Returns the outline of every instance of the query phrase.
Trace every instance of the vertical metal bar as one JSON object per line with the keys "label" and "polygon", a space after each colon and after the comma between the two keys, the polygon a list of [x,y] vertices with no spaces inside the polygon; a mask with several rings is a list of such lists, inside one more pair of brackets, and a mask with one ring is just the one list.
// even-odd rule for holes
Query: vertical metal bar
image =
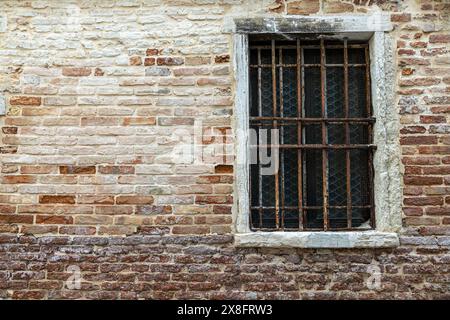
{"label": "vertical metal bar", "polygon": [[[275,40],[271,40],[271,44],[272,66],[272,78],[273,112],[273,116],[276,117],[277,115],[277,102],[276,95],[277,91],[276,86],[276,59]],[[279,216],[279,177],[278,168],[276,168],[275,177],[275,217],[276,229],[279,229],[279,223],[280,225]],[[273,120],[273,129],[277,130],[277,120]],[[277,157],[279,155],[274,155]],[[271,153],[274,150],[272,149]]]}
{"label": "vertical metal bar", "polygon": [[[349,229],[352,228],[352,216],[351,181],[351,173],[350,150],[346,149],[346,186],[347,208],[347,226]],[[345,37],[344,42],[344,106],[345,118],[349,118],[349,112],[348,79],[348,46],[347,40]],[[349,124],[348,120],[345,124],[345,144],[350,145],[350,140]]]}
{"label": "vertical metal bar", "polygon": [[[284,229],[285,207],[285,173],[284,154],[286,152],[282,149],[280,150],[281,160],[281,173],[280,171],[281,177],[281,186],[280,190],[281,204],[281,219],[281,229]],[[280,117],[284,117],[284,112],[283,89],[283,69],[282,48],[279,48],[279,77],[280,107],[279,105],[280,111]],[[284,125],[280,125],[281,144],[285,143],[284,142]]]}
{"label": "vertical metal bar", "polygon": [[[298,160],[297,176],[298,190],[298,205],[299,225],[299,229],[303,230],[303,201],[303,193],[302,186],[303,182],[302,161],[302,150],[299,148],[297,152]],[[300,39],[297,39],[296,49],[297,77],[297,117],[300,118],[302,117],[302,92],[301,69],[301,54]],[[297,142],[299,145],[302,144],[302,122],[298,120],[297,125]]]}
{"label": "vertical metal bar", "polygon": [[[328,191],[328,157],[327,150],[323,146],[322,151],[322,166],[323,198],[323,217],[324,231],[328,230]],[[326,79],[325,54],[324,39],[321,39],[320,42],[321,64],[321,117],[323,118],[327,117],[326,98]],[[327,145],[327,126],[324,120],[321,122],[322,128],[322,145]]]}
{"label": "vertical metal bar", "polygon": [[[261,56],[261,49],[257,49],[258,79],[258,112],[259,116],[263,116],[262,109],[262,79]],[[259,191],[259,227],[262,228],[263,215],[263,211],[262,209],[263,205],[262,198],[262,166],[261,159],[259,159],[259,146],[256,151],[257,153],[258,151],[258,167],[259,171],[258,175]],[[262,128],[258,128],[258,134],[260,129]]]}
{"label": "vertical metal bar", "polygon": [[[374,197],[373,174],[373,151],[371,148],[368,152],[368,160],[369,182],[369,199],[370,207],[371,227],[374,228],[376,227],[375,224],[376,223],[375,218]],[[370,69],[369,52],[369,48],[365,46],[366,80],[366,103],[367,117],[371,117],[372,112],[371,101],[370,78]],[[373,139],[373,132],[372,128],[373,124],[369,122],[368,127],[368,133],[369,143],[372,143]]]}

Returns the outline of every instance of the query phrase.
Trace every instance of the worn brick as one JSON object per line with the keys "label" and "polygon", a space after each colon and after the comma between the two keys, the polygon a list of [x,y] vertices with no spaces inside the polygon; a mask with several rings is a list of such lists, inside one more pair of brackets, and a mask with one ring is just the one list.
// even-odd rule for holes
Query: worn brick
{"label": "worn brick", "polygon": [[297,1],[289,2],[287,5],[287,13],[293,15],[297,15],[310,14],[317,13],[320,9],[320,1],[318,0],[299,0],[301,1]]}
{"label": "worn brick", "polygon": [[61,174],[95,174],[96,172],[96,167],[94,166],[60,166],[59,169]]}
{"label": "worn brick", "polygon": [[75,202],[75,196],[71,195],[40,195],[39,198],[39,203],[48,204],[52,203],[67,204],[74,204]]}
{"label": "worn brick", "polygon": [[23,96],[14,96],[10,98],[10,104],[13,105],[20,105],[33,106],[37,106],[41,105],[42,100],[41,97]]}
{"label": "worn brick", "polygon": [[91,73],[91,69],[89,68],[71,67],[67,67],[62,69],[62,74],[65,76],[71,76],[76,77],[85,76],[89,76]]}

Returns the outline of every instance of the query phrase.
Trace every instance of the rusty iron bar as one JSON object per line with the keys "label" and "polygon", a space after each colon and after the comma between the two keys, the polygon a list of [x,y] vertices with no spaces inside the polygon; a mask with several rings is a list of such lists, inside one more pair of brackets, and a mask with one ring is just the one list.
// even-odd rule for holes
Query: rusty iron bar
{"label": "rusty iron bar", "polygon": [[347,122],[364,123],[373,123],[375,122],[375,118],[312,118],[290,117],[284,117],[286,118],[280,117],[268,117],[264,116],[262,117],[250,117],[250,121],[271,121],[275,120],[282,121],[287,121],[310,122],[326,122],[343,123]]}
{"label": "rusty iron bar", "polygon": [[[322,180],[323,210],[323,227],[324,231],[328,231],[328,154],[326,149],[322,149]],[[320,48],[321,66],[320,70],[321,78],[321,114],[322,118],[325,118],[327,114],[326,101],[326,77],[325,58],[325,54],[324,39],[320,39]],[[322,122],[321,124],[322,128],[322,143],[323,145],[327,144],[327,128],[326,123]]]}
{"label": "rusty iron bar", "polygon": [[[331,230],[336,231],[368,231],[373,229],[369,228],[355,227],[357,228],[350,228],[352,229],[346,228],[334,228]],[[272,228],[257,228],[251,227],[250,230],[253,231],[259,231],[272,232],[279,231],[279,230]],[[321,228],[313,228],[305,227],[303,231],[323,231],[323,229]],[[285,228],[284,232],[295,232],[299,230],[295,228]]]}
{"label": "rusty iron bar", "polygon": [[[346,156],[346,183],[347,217],[347,227],[350,228],[352,227],[352,212],[351,185],[351,171],[350,150],[348,149],[345,150]],[[348,54],[347,39],[344,39],[344,110],[345,118],[349,118],[349,96],[348,71]],[[347,145],[350,144],[350,133],[349,124],[347,121],[345,124],[345,142]]]}
{"label": "rusty iron bar", "polygon": [[[265,45],[251,44],[251,49],[271,50],[271,46],[269,45]],[[368,48],[368,44],[348,44],[348,48],[355,49]],[[342,44],[328,44],[327,43],[326,48],[333,49],[343,49],[344,45]],[[302,49],[321,49],[320,45],[312,45],[302,44]],[[289,45],[285,45],[281,44],[276,46],[283,49],[290,49],[295,50],[296,48],[296,44]]]}
{"label": "rusty iron bar", "polygon": [[[262,69],[258,67],[258,112],[259,116],[263,116],[262,109]],[[258,168],[259,174],[258,178],[259,192],[259,203],[261,207],[263,203],[262,196],[262,166],[261,162],[259,158],[259,149],[255,150],[258,152],[257,159],[259,159]],[[263,214],[262,210],[260,208],[259,213],[259,224],[262,229]],[[259,48],[257,52],[258,65],[262,64],[261,63],[261,51]]]}
{"label": "rusty iron bar", "polygon": [[[279,62],[280,64],[278,72],[279,72],[279,80],[280,112],[280,117],[283,118],[284,114],[283,86],[283,59],[282,55],[283,53],[282,48],[279,48]],[[281,167],[281,189],[280,187],[281,207],[283,208],[285,204],[285,176],[284,151],[281,150],[280,153],[281,159],[280,163]],[[285,210],[281,209],[281,229],[284,230],[284,222]],[[281,144],[285,143],[284,142],[284,126],[280,126],[281,135]]]}
{"label": "rusty iron bar", "polygon": [[[261,206],[263,207],[256,206],[252,206],[251,209],[257,209],[261,208],[263,210],[272,210],[276,208],[273,206]],[[321,209],[324,207],[322,206],[302,206],[303,209],[308,210],[312,210]],[[329,208],[336,209],[345,209],[348,207],[345,205],[329,205]],[[287,206],[283,207],[279,207],[288,210],[296,210],[300,207],[294,206]],[[366,208],[364,209],[370,208],[370,205],[355,205],[351,207],[354,208]]]}
{"label": "rusty iron bar", "polygon": [[[297,64],[286,64],[280,63],[275,65],[277,66],[275,67],[295,68],[296,68]],[[257,65],[251,64],[250,67],[253,68],[271,68],[272,64],[265,64]],[[306,67],[315,67],[317,68],[321,67],[321,64],[304,64],[301,66]],[[344,67],[344,64],[325,64],[326,67]],[[350,64],[349,62],[348,67],[366,67],[366,64]]]}
{"label": "rusty iron bar", "polygon": [[360,144],[338,145],[334,145],[324,144],[326,145],[318,144],[304,144],[300,145],[294,144],[275,145],[269,144],[262,144],[257,147],[270,148],[278,148],[289,149],[289,148],[296,149],[325,149],[323,150],[330,149],[376,149],[376,145],[368,144],[370,145],[364,144]]}
{"label": "rusty iron bar", "polygon": [[[374,200],[373,171],[373,150],[368,150],[368,163],[369,179],[368,183],[369,193],[370,213],[370,218],[371,226],[374,230],[376,221],[375,220]],[[366,81],[365,85],[366,95],[366,113],[369,118],[372,114],[371,94],[370,85],[370,64],[369,57],[370,55],[368,46],[365,49],[365,62],[367,66],[366,69]],[[372,143],[373,141],[373,130],[372,125],[369,125],[368,130],[368,134],[369,142]]]}
{"label": "rusty iron bar", "polygon": [[[275,40],[271,40],[272,66],[272,88],[273,112],[273,116],[276,117],[277,115],[277,103],[276,99],[277,95],[276,82],[276,55]],[[279,180],[278,165],[276,165],[275,180],[275,202],[276,206],[275,213],[276,228],[279,229],[279,208],[278,210],[279,204]],[[273,120],[273,128],[277,130],[277,120]],[[276,155],[276,158],[280,155]],[[270,150],[273,152],[273,149]]]}
{"label": "rusty iron bar", "polygon": [[[304,211],[302,207],[303,203],[303,192],[302,187],[303,183],[302,160],[302,150],[298,149],[297,155],[298,159],[297,164],[297,174],[298,204],[299,226],[299,230],[303,230],[303,217]],[[302,86],[301,75],[302,65],[301,44],[299,39],[297,39],[296,43],[297,75],[297,118],[300,119],[302,118],[302,107],[303,109],[302,100]],[[302,143],[302,125],[301,121],[297,121],[297,143],[300,144]]]}

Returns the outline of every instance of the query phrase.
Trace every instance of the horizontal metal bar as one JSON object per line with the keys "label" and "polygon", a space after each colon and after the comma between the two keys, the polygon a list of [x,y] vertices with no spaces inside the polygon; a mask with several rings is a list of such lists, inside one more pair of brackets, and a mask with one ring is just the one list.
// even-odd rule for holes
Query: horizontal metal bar
{"label": "horizontal metal bar", "polygon": [[[284,229],[278,228],[259,228],[251,227],[250,230],[253,231],[262,231],[273,232],[278,231],[295,232],[302,232],[307,231],[318,232],[322,232],[325,230],[322,228],[308,228],[304,225],[304,229],[301,231],[297,228],[289,228],[285,227]],[[362,228],[358,227],[350,228],[336,228],[328,227],[327,231],[355,231],[353,232],[362,231],[367,231],[372,230],[374,229],[368,228]]]}
{"label": "horizontal metal bar", "polygon": [[[256,49],[269,50],[271,49],[271,45],[254,45],[250,44],[249,49],[250,47],[250,50]],[[325,49],[344,49],[344,45],[338,44],[335,44],[331,45],[325,45]],[[368,44],[348,44],[347,47],[350,48],[364,48],[368,47]],[[276,45],[276,48],[287,49],[291,49],[293,50],[297,48],[296,45]],[[303,45],[302,43],[302,49],[320,49],[320,45]]]}
{"label": "horizontal metal bar", "polygon": [[372,144],[362,144],[342,145],[337,145],[339,144],[334,145],[326,144],[327,145],[315,144],[305,144],[299,145],[293,144],[275,145],[271,145],[273,144],[267,145],[260,144],[258,145],[251,145],[250,147],[266,148],[270,148],[289,149],[287,148],[296,149],[376,149],[377,146]]}
{"label": "horizontal metal bar", "polygon": [[[273,206],[251,206],[251,209],[258,210],[260,209],[265,210],[272,210],[276,208]],[[371,208],[371,205],[352,205],[351,208],[360,209],[367,209]],[[324,207],[322,206],[302,206],[303,209],[308,210],[312,210],[321,209]],[[348,206],[342,205],[339,206],[335,205],[329,205],[328,208],[335,209],[346,209],[347,207]],[[283,206],[285,207],[280,207],[280,209],[291,210],[296,210],[300,208],[296,206]]]}
{"label": "horizontal metal bar", "polygon": [[[270,68],[273,66],[270,64],[251,64],[250,67],[253,68]],[[276,67],[295,68],[297,67],[297,64],[275,64]],[[344,67],[344,64],[326,64],[323,66],[328,67]],[[302,64],[302,67],[321,67],[321,65],[319,64]],[[366,67],[366,64],[348,64],[348,67]]]}
{"label": "horizontal metal bar", "polygon": [[375,123],[376,119],[376,118],[372,117],[368,118],[309,118],[287,117],[250,117],[250,121],[271,121],[275,120],[282,121],[286,121],[309,122],[340,122],[344,123],[347,122],[370,123]]}

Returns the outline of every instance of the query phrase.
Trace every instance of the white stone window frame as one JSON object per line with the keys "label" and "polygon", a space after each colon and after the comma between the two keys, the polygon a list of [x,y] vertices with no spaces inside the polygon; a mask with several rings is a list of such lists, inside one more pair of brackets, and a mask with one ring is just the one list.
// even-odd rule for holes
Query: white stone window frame
{"label": "white stone window frame", "polygon": [[[271,17],[243,18],[236,17],[226,22],[226,31],[231,32],[233,36],[233,58],[235,82],[235,109],[234,126],[236,134],[235,191],[233,213],[235,245],[241,247],[280,247],[303,248],[372,248],[395,247],[399,245],[399,233],[402,221],[402,168],[400,160],[399,131],[399,119],[395,103],[395,69],[394,42],[388,32],[393,30],[388,15],[377,14],[375,15],[339,16],[316,16],[276,18]],[[373,115],[376,119],[373,130],[374,142],[377,147],[373,157],[374,173],[375,230],[365,231],[309,231],[287,232],[279,231],[267,232],[250,230],[249,189],[249,61],[248,35],[257,33],[262,34],[293,33],[297,34],[306,33],[324,34],[351,39],[368,40],[370,53],[371,93],[373,109]]]}

